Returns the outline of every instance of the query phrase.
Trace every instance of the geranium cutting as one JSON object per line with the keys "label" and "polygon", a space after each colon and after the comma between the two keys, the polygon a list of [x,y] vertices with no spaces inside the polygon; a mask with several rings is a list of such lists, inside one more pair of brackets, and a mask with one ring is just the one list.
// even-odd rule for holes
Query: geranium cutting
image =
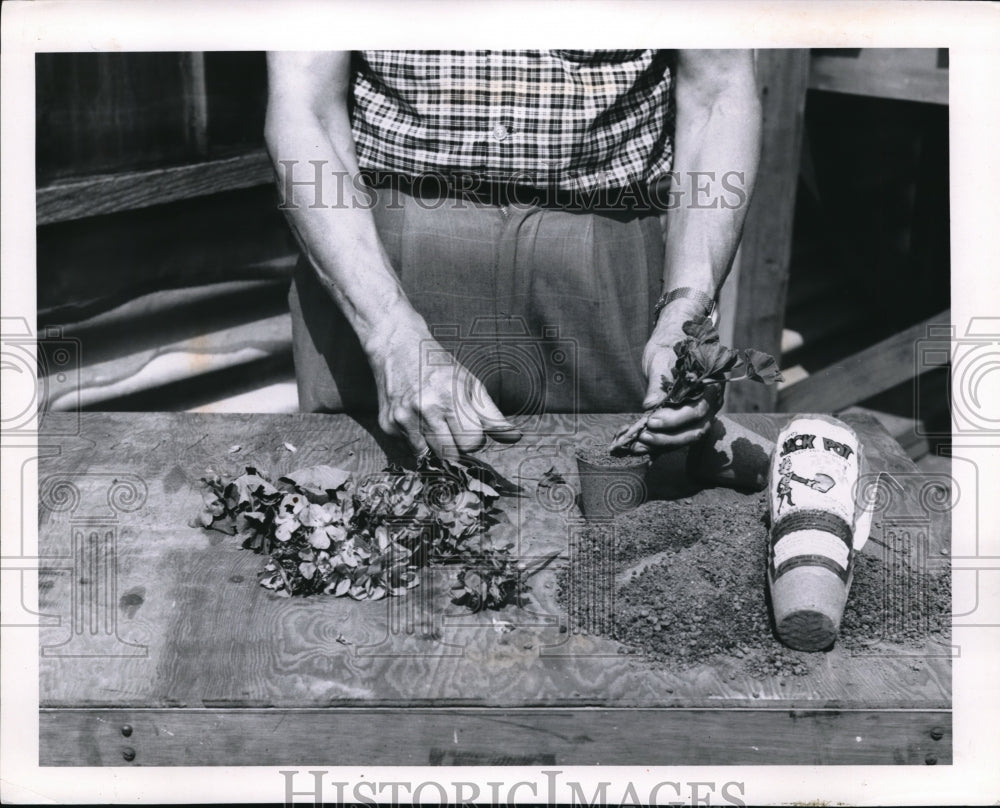
{"label": "geranium cutting", "polygon": [[749,380],[771,385],[783,379],[775,359],[771,355],[752,349],[737,350],[721,345],[718,332],[709,317],[702,316],[685,322],[683,326],[685,337],[672,347],[677,358],[671,379],[661,375],[662,398],[647,409],[640,419],[616,433],[608,449],[615,453],[630,453],[654,411],[664,406],[694,403],[701,399],[712,386],[720,386],[726,382]]}
{"label": "geranium cutting", "polygon": [[391,465],[381,472],[356,479],[349,472],[323,464],[294,472],[273,481],[253,467],[231,480],[223,480],[217,473],[201,479],[207,490],[197,524],[237,536],[246,548],[270,556],[260,576],[260,584],[284,596],[321,594],[375,600],[388,596],[400,596],[419,584],[421,569],[431,564],[459,564],[452,600],[474,611],[518,603],[530,574],[511,554],[512,544],[494,546],[488,534],[491,526],[507,520],[497,504],[503,485],[480,465],[459,465],[433,455],[421,455],[414,471]]}

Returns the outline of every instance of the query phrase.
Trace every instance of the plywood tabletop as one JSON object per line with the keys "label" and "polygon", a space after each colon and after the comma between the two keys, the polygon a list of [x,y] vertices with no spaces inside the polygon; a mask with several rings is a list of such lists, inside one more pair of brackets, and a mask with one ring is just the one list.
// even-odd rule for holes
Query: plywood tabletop
{"label": "plywood tabletop", "polygon": [[[223,534],[188,526],[201,501],[198,480],[208,467],[225,474],[250,464],[275,475],[323,462],[363,474],[383,467],[387,454],[359,422],[342,415],[203,415],[168,413],[87,413],[69,416],[47,415],[48,442],[60,450],[40,459],[40,553],[46,560],[40,576],[40,612],[60,618],[41,630],[41,703],[44,708],[296,708],[484,707],[731,708],[950,709],[949,650],[930,646],[914,657],[886,647],[859,656],[835,647],[808,676],[755,680],[722,663],[677,672],[643,659],[621,655],[615,641],[574,633],[556,596],[555,564],[533,577],[529,606],[473,615],[450,603],[451,570],[440,570],[408,596],[369,603],[329,597],[281,599],[255,582],[263,560]],[[488,446],[479,456],[524,489],[523,497],[503,501],[511,523],[493,529],[508,532],[518,554],[529,560],[566,550],[582,523],[572,499],[556,501],[536,489],[542,473],[553,467],[571,481],[575,472],[572,449],[582,441],[607,438],[620,423],[621,415],[552,416],[531,423],[531,432],[517,446]],[[867,551],[879,548],[879,530],[924,531],[933,547],[947,546],[947,520],[920,508],[922,479],[900,449],[873,419],[858,416],[849,419],[865,443],[870,468],[894,472],[898,512],[877,522]],[[772,439],[788,415],[740,415],[731,418]],[[79,419],[79,434],[55,437],[71,430],[59,418]],[[711,500],[712,488],[694,495]]]}

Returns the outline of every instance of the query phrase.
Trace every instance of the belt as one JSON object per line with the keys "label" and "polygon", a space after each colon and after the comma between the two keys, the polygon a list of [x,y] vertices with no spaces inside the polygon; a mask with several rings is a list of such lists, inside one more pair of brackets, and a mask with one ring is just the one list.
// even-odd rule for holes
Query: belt
{"label": "belt", "polygon": [[570,211],[612,213],[638,213],[665,210],[667,195],[662,189],[637,184],[593,191],[567,191],[553,187],[536,187],[514,182],[494,182],[467,175],[446,175],[438,173],[427,173],[414,176],[393,172],[362,170],[361,175],[368,187],[397,190],[422,200],[463,199],[499,207],[537,207]]}

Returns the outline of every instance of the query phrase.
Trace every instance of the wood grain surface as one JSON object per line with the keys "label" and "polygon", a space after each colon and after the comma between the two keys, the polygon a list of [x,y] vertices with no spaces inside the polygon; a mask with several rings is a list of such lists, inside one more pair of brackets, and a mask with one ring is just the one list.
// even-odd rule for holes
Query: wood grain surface
{"label": "wood grain surface", "polygon": [[832,49],[813,53],[809,81],[810,88],[846,93],[939,104],[949,104],[949,79],[947,49],[933,48],[863,48],[855,52]]}
{"label": "wood grain surface", "polygon": [[[756,51],[758,85],[762,106],[762,152],[753,196],[749,207],[741,245],[735,321],[732,346],[752,346],[779,358],[785,313],[785,297],[788,284],[794,216],[809,69],[809,52],[801,49],[763,49]],[[768,412],[775,409],[775,388],[770,385],[732,385],[727,392],[727,406],[735,412]]]}
{"label": "wood grain surface", "polygon": [[[58,455],[40,460],[39,547],[47,567],[40,574],[40,612],[59,616],[59,625],[41,629],[40,698],[53,715],[69,716],[73,709],[178,709],[191,716],[199,710],[427,707],[440,708],[646,708],[650,710],[711,708],[805,710],[950,710],[950,649],[931,646],[906,656],[889,644],[858,657],[835,647],[808,676],[760,681],[740,674],[728,662],[677,672],[633,656],[621,656],[616,642],[572,632],[556,599],[555,564],[533,578],[529,606],[471,616],[449,602],[450,569],[439,570],[406,598],[369,603],[330,598],[284,599],[256,585],[262,560],[225,535],[187,526],[200,504],[198,478],[209,467],[224,474],[251,464],[276,476],[307,465],[328,463],[362,473],[381,468],[392,449],[350,417],[326,415],[202,415],[171,413],[50,413],[44,418],[42,444],[58,445]],[[524,489],[521,497],[503,501],[511,523],[502,526],[525,561],[567,551],[582,522],[575,504],[573,446],[609,438],[621,415],[562,415],[524,422],[527,435],[519,445],[487,447],[479,456]],[[869,468],[891,472],[897,482],[877,520],[866,552],[884,547],[884,532],[906,530],[926,537],[934,547],[948,546],[947,515],[941,507],[927,515],[925,480],[874,419],[862,416],[848,419],[865,442]],[[772,440],[789,415],[742,415],[729,417]],[[538,479],[552,467],[563,474],[569,485],[537,489]],[[55,438],[78,419],[79,435]],[[84,748],[55,753],[51,759],[84,755]],[[713,488],[694,494],[710,503]]]}
{"label": "wood grain surface", "polygon": [[41,225],[153,206],[220,192],[269,184],[274,181],[270,160],[261,148],[232,157],[188,163],[184,165],[91,176],[59,182],[37,189],[36,224]]}
{"label": "wood grain surface", "polygon": [[[41,756],[48,766],[281,765],[358,765],[529,766],[625,764],[638,765],[919,764],[952,763],[952,718],[948,711],[850,711],[698,709],[602,710],[531,709],[527,710],[410,708],[403,715],[398,709],[334,710],[144,710],[76,709],[42,710],[40,718]],[[314,781],[303,771],[294,788],[305,791]]]}

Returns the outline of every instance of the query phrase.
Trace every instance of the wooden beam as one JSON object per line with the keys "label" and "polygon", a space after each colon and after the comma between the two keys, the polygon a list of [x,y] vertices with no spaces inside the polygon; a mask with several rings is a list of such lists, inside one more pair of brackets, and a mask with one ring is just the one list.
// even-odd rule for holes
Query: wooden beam
{"label": "wooden beam", "polygon": [[[39,765],[54,766],[276,765],[312,759],[326,749],[334,765],[697,765],[852,764],[859,765],[952,763],[952,714],[948,710],[724,709],[602,709],[500,708],[458,709],[402,706],[393,708],[261,709],[41,709]],[[299,788],[314,782],[305,774]]]}
{"label": "wooden beam", "polygon": [[272,165],[264,150],[258,149],[239,156],[178,166],[115,174],[96,175],[52,184],[38,189],[36,196],[36,224],[41,225],[147,207],[227,191],[273,183]]}
{"label": "wooden beam", "polygon": [[915,344],[922,338],[927,338],[929,326],[949,323],[951,310],[947,310],[849,357],[779,392],[777,403],[781,412],[833,412],[861,402],[918,375],[922,370],[915,357]]}
{"label": "wooden beam", "polygon": [[946,58],[942,61],[939,48],[866,48],[842,53],[830,49],[814,54],[811,61],[810,88],[858,95],[941,104],[949,104],[949,75]]}
{"label": "wooden beam", "polygon": [[[741,262],[733,343],[741,348],[750,347],[778,356],[780,352],[804,118],[805,100],[809,74],[809,51],[772,49],[757,51],[758,80],[763,106],[763,146],[755,193],[749,209],[741,249]],[[766,412],[774,409],[776,389],[762,385],[747,384],[733,386],[727,393],[729,411]]]}
{"label": "wooden beam", "polygon": [[184,121],[192,144],[199,158],[204,159],[208,152],[208,102],[206,90],[205,59],[204,51],[180,53],[184,106]]}

